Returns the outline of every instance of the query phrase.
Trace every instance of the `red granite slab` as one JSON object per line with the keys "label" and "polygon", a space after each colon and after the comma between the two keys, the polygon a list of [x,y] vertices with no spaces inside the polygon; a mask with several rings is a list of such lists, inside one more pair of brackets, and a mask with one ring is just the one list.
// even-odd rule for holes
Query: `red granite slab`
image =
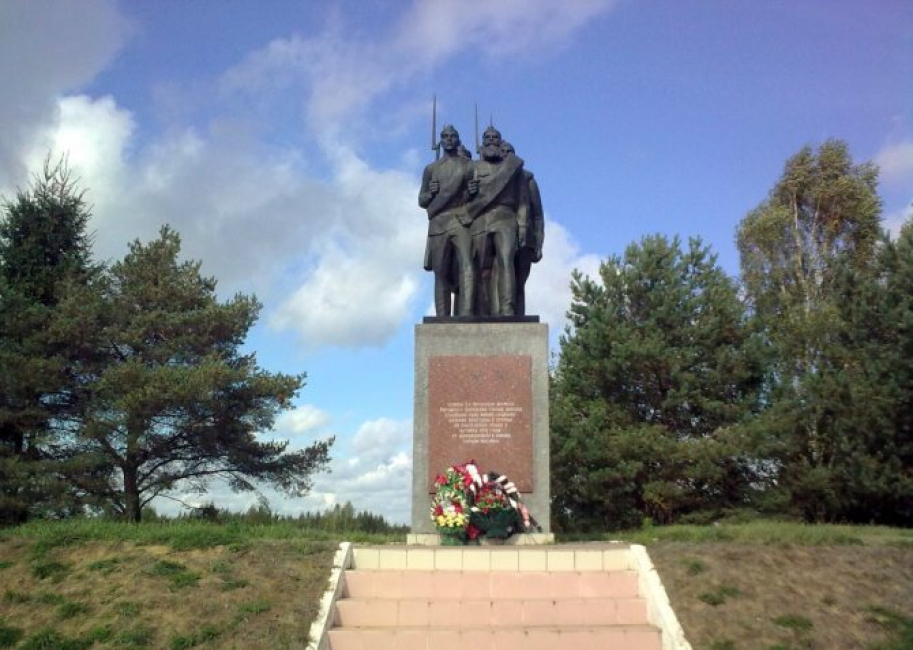
{"label": "red granite slab", "polygon": [[451,465],[474,459],[482,472],[495,471],[508,476],[522,493],[533,490],[533,454],[531,357],[527,355],[503,355],[499,356],[436,356],[429,359],[428,378],[429,467],[428,488],[432,493],[435,476]]}

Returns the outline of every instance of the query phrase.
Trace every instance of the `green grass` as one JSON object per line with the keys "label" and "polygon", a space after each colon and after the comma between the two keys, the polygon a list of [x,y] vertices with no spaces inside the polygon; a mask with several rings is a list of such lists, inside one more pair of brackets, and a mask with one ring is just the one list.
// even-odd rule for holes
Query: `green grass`
{"label": "green grass", "polygon": [[[14,650],[123,650],[127,649],[184,650],[190,648],[244,647],[262,650],[295,646],[316,611],[336,542],[343,538],[370,543],[403,542],[402,535],[355,535],[309,531],[296,524],[278,523],[259,526],[192,521],[133,524],[87,520],[33,523],[0,531],[0,548],[7,539],[8,572],[0,572],[0,581],[14,574],[19,591],[0,587],[0,602],[22,619],[0,619],[0,649],[6,633]],[[824,553],[861,554],[871,545],[877,557],[913,548],[913,530],[852,526],[813,526],[781,521],[722,521],[719,525],[651,527],[640,530],[584,536],[575,539],[613,539],[655,545],[650,555],[671,547],[683,549],[677,556],[667,556],[666,570],[676,569],[685,585],[690,583],[692,608],[708,616],[703,593],[716,608],[711,618],[737,617],[765,590],[763,577],[746,583],[738,580],[746,566],[737,559],[761,552],[803,556]],[[752,646],[736,625],[713,629],[695,646],[719,650],[746,650],[750,648],[802,650],[828,629],[814,613],[797,606],[775,606],[746,620],[768,632],[764,644]],[[859,604],[880,603],[898,610],[871,610],[869,628],[891,633],[892,644],[865,646],[865,650],[905,650],[913,647],[913,620],[906,606],[874,597]],[[845,606],[843,592],[830,584],[802,600],[834,612]],[[89,610],[79,613],[81,605],[49,592],[55,574],[65,581],[60,593],[79,593]],[[194,590],[190,597],[213,607],[185,613],[188,587]],[[781,612],[807,615],[815,627],[806,629],[800,616],[769,618]],[[292,610],[279,594],[296,593],[296,603],[309,602]],[[717,561],[735,556],[730,573],[722,573]],[[88,581],[97,586],[90,594],[82,585]],[[40,628],[42,620],[54,620],[53,627]],[[806,546],[847,548],[804,550]],[[294,625],[283,627],[285,618],[294,618]],[[560,542],[573,539],[559,534]],[[673,540],[687,544],[661,544]],[[27,612],[35,614],[30,624]]]}
{"label": "green grass", "polygon": [[140,612],[140,607],[138,603],[130,601],[122,601],[115,604],[114,610],[119,616],[127,618],[128,617],[136,617]]}
{"label": "green grass", "polygon": [[694,576],[701,574],[707,570],[707,566],[705,562],[695,558],[684,558],[682,562],[686,567],[689,575]]}
{"label": "green grass", "polygon": [[166,578],[169,582],[172,588],[179,589],[195,585],[199,580],[200,576],[197,574],[188,570],[183,564],[166,560],[162,560],[155,563],[149,570],[150,575]]}
{"label": "green grass", "polygon": [[225,560],[221,560],[213,563],[210,567],[210,571],[217,574],[229,574],[233,573],[233,567],[231,563]]}
{"label": "green grass", "polygon": [[87,542],[131,542],[141,545],[164,545],[176,550],[204,549],[222,546],[238,549],[250,548],[252,542],[264,539],[338,542],[342,538],[358,543],[378,543],[403,542],[403,535],[371,534],[356,532],[344,533],[310,530],[290,522],[283,522],[254,526],[232,522],[222,525],[202,521],[182,520],[133,524],[104,520],[81,519],[58,521],[34,521],[15,527],[0,529],[0,541],[12,536],[35,539],[34,553],[39,557],[56,548],[74,546]]}
{"label": "green grass", "polygon": [[[15,650],[143,650],[181,650],[187,648],[243,647],[253,650],[298,647],[305,637],[324,590],[332,559],[342,535],[308,531],[299,524],[252,525],[191,521],[134,524],[86,520],[76,521],[37,522],[0,530],[0,560],[12,564],[0,574],[0,620],[16,624],[0,628],[0,638]],[[373,543],[404,542],[403,535],[351,535]],[[289,598],[275,599],[277,592]],[[51,582],[59,576],[60,586]]]}
{"label": "green grass", "polygon": [[65,597],[60,594],[49,592],[43,592],[38,595],[36,599],[38,602],[47,605],[60,606],[66,602]]}
{"label": "green grass", "polygon": [[221,635],[221,631],[213,625],[204,625],[199,630],[187,635],[178,636],[171,640],[171,650],[186,650],[216,639]]}
{"label": "green grass", "polygon": [[798,633],[808,633],[813,627],[812,621],[802,616],[794,615],[784,615],[770,619],[773,623],[781,627],[793,630]]}
{"label": "green grass", "polygon": [[712,641],[709,647],[709,650],[736,650],[737,648],[735,642],[729,639],[722,639],[718,640]]}
{"label": "green grass", "polygon": [[70,565],[55,561],[38,561],[32,568],[32,574],[40,580],[51,579],[52,582],[59,583],[67,576],[71,569]]}
{"label": "green grass", "polygon": [[249,586],[250,582],[246,579],[224,578],[220,588],[221,591],[231,591]]}
{"label": "green grass", "polygon": [[99,572],[103,575],[107,576],[116,571],[120,564],[120,560],[117,558],[110,558],[90,563],[86,568],[90,571],[95,571]]}
{"label": "green grass", "polygon": [[152,642],[154,636],[154,632],[150,627],[143,625],[139,625],[133,629],[121,631],[114,639],[115,647],[148,647]]}
{"label": "green grass", "polygon": [[16,590],[6,589],[3,596],[4,601],[13,604],[19,604],[29,602],[31,598],[30,594]]}
{"label": "green grass", "polygon": [[768,650],[798,650],[798,648],[810,648],[814,647],[814,643],[811,638],[812,631],[814,626],[811,620],[803,616],[792,614],[772,618],[771,621],[775,625],[791,631],[793,638],[797,645],[794,646],[788,643],[780,643],[770,646]]}
{"label": "green grass", "polygon": [[89,613],[92,609],[85,603],[74,601],[66,601],[59,605],[56,613],[58,618],[63,620],[72,618]]}
{"label": "green grass", "polygon": [[94,627],[88,633],[86,638],[94,643],[106,643],[112,639],[114,633],[110,625],[105,624]]}
{"label": "green grass", "polygon": [[18,650],[85,650],[89,648],[93,645],[93,641],[86,639],[77,639],[64,637],[51,628],[47,627],[27,637],[19,647]]}
{"label": "green grass", "polygon": [[273,605],[268,600],[262,599],[258,599],[256,600],[247,602],[242,604],[239,608],[239,612],[243,615],[255,615],[269,611]]}
{"label": "green grass", "polygon": [[737,596],[741,594],[740,590],[734,587],[727,585],[721,585],[712,591],[701,593],[698,597],[700,600],[714,607],[724,604],[728,598]]}
{"label": "green grass", "polygon": [[11,648],[15,646],[24,635],[24,632],[19,628],[8,625],[2,621],[0,621],[0,648]]}
{"label": "green grass", "polygon": [[910,650],[913,646],[913,616],[904,616],[894,611],[879,607],[870,607],[869,612],[870,618],[889,632],[891,636],[890,640],[873,646],[873,650]]}
{"label": "green grass", "polygon": [[913,530],[874,526],[861,526],[818,524],[813,525],[793,522],[759,520],[749,522],[729,523],[723,522],[711,526],[688,525],[676,525],[659,527],[649,526],[639,530],[618,531],[600,534],[557,534],[558,542],[614,540],[647,545],[660,542],[703,543],[720,542],[772,545],[821,546],[882,545],[907,547],[913,545]]}

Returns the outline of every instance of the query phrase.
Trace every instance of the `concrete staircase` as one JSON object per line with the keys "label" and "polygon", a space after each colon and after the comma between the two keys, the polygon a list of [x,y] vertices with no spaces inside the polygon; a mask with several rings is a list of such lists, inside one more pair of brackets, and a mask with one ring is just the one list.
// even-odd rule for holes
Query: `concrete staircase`
{"label": "concrete staircase", "polygon": [[648,622],[648,604],[641,593],[641,580],[628,548],[620,545],[588,546],[557,546],[540,548],[520,547],[354,547],[350,567],[342,573],[327,638],[329,650],[604,650],[661,650],[664,646],[660,629]]}

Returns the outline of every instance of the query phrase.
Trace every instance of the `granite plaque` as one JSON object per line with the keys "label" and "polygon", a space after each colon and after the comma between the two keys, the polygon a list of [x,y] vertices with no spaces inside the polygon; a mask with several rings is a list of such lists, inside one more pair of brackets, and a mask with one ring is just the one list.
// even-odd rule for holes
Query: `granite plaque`
{"label": "granite plaque", "polygon": [[429,441],[428,490],[433,493],[435,476],[449,466],[474,459],[481,472],[495,471],[508,476],[522,493],[533,491],[533,445],[531,359],[530,355],[500,355],[496,356],[434,356],[428,360],[428,409]]}

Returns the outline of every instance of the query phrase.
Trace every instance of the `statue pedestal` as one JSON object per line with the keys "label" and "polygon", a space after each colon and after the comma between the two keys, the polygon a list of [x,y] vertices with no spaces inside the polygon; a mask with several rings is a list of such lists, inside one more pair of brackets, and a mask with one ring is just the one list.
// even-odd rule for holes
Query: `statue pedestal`
{"label": "statue pedestal", "polygon": [[436,533],[429,515],[434,478],[449,466],[475,460],[480,472],[497,471],[515,483],[525,505],[544,533],[550,533],[548,358],[548,327],[535,317],[502,317],[495,319],[465,318],[444,319],[428,318],[416,327],[413,461],[412,534]]}

